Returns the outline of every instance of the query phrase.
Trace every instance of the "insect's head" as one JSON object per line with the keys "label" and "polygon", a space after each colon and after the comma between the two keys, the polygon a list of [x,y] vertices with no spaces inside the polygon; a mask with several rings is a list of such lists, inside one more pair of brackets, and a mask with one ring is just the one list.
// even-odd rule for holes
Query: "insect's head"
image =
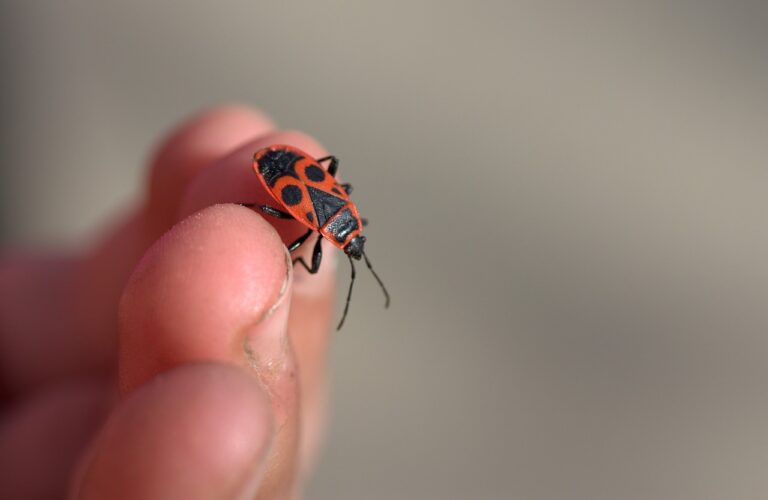
{"label": "insect's head", "polygon": [[364,252],[364,245],[366,241],[365,236],[357,235],[349,241],[349,242],[344,248],[344,252],[348,255],[352,257],[357,260],[361,259]]}

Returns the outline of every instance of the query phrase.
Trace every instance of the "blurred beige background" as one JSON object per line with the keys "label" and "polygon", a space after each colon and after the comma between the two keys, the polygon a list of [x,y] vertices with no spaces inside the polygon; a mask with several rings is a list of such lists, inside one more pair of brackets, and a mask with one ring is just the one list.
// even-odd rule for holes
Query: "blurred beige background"
{"label": "blurred beige background", "polygon": [[393,294],[393,309],[384,313],[375,281],[366,276],[359,282],[348,323],[333,345],[333,417],[326,447],[308,491],[309,499],[760,499],[768,497],[768,36],[768,5],[763,1],[425,1],[181,2],[78,1],[2,3],[2,232],[5,244],[85,243],[106,221],[138,199],[148,154],[158,134],[188,113],[211,103],[238,101],[261,106],[284,126],[307,130],[341,158],[344,175],[356,185],[355,198],[369,220],[369,253]]}

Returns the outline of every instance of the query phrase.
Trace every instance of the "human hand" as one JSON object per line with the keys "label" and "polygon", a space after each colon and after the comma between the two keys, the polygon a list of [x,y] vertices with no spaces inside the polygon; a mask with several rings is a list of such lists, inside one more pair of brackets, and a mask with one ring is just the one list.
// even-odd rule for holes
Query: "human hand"
{"label": "human hand", "polygon": [[287,498],[297,496],[322,432],[325,397],[325,362],[334,286],[335,252],[328,250],[319,273],[311,276],[302,270],[293,271],[284,243],[293,240],[303,231],[296,222],[261,217],[257,212],[229,203],[269,201],[250,168],[253,152],[272,143],[292,144],[318,157],[328,154],[314,140],[299,132],[277,131],[266,116],[244,108],[232,107],[211,110],[188,121],[163,142],[152,162],[146,200],[82,256],[19,253],[5,256],[0,262],[0,366],[4,405],[0,436],[0,499],[72,498],[81,499],[196,499]]}

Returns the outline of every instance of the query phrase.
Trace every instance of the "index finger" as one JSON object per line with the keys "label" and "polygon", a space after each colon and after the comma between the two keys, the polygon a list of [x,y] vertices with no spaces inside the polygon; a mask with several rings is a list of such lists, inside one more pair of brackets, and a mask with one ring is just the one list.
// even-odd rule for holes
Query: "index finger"
{"label": "index finger", "polygon": [[173,224],[179,201],[188,184],[199,171],[240,144],[271,131],[274,124],[264,114],[244,107],[228,106],[206,111],[184,122],[162,142],[152,163],[147,201],[112,229],[86,254],[59,255],[55,253],[18,253],[0,258],[0,383],[8,394],[19,393],[50,381],[77,375],[111,372],[115,354],[117,302],[128,275],[148,246]]}

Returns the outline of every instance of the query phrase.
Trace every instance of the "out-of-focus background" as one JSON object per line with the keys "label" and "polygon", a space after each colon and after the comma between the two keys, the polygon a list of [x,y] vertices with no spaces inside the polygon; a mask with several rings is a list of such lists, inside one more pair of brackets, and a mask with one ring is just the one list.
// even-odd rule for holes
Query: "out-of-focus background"
{"label": "out-of-focus background", "polygon": [[454,1],[438,0],[247,2],[76,1],[2,3],[1,236],[4,244],[85,244],[107,220],[139,199],[146,159],[158,135],[187,114],[212,103],[238,101],[261,106],[282,125],[310,132],[341,158],[345,178],[355,181],[355,198],[370,221],[369,253],[393,294],[393,309],[384,313],[375,281],[362,276],[347,326],[332,345],[333,416],[326,446],[308,492],[309,499],[755,499],[768,497],[768,5],[763,1]]}

